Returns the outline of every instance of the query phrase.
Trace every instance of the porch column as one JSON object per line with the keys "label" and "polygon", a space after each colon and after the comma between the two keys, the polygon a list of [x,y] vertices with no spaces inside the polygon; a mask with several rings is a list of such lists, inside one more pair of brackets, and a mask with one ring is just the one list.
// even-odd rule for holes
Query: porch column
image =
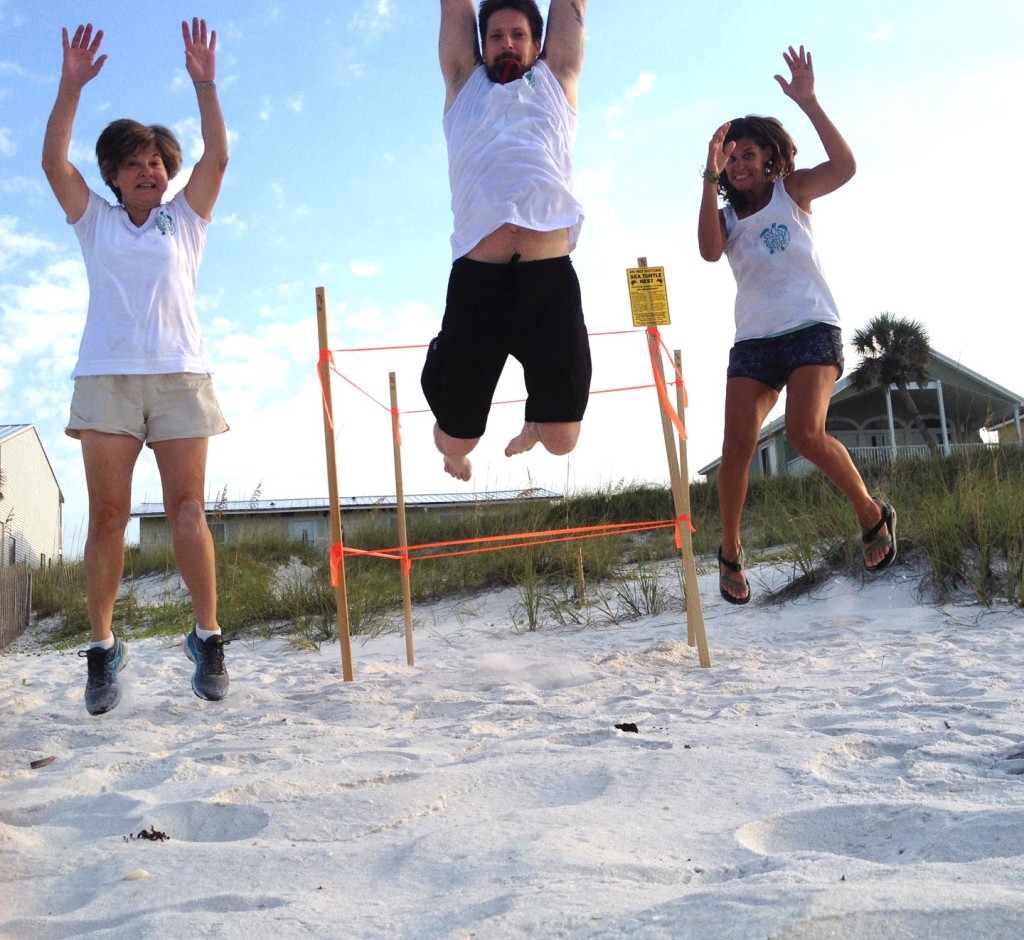
{"label": "porch column", "polygon": [[894,461],[897,459],[897,446],[895,437],[894,422],[891,400],[891,386],[885,386],[885,396],[889,429],[891,452],[891,456]]}
{"label": "porch column", "polygon": [[1018,443],[1024,443],[1024,436],[1022,436],[1022,427],[1021,420],[1022,412],[1024,412],[1024,403],[1017,406],[1014,410],[1014,418],[1016,430],[1016,434]]}
{"label": "porch column", "polygon": [[941,380],[936,380],[934,384],[936,388],[938,401],[943,450],[945,456],[950,456],[951,450],[946,419],[946,414],[944,408],[944,399]]}

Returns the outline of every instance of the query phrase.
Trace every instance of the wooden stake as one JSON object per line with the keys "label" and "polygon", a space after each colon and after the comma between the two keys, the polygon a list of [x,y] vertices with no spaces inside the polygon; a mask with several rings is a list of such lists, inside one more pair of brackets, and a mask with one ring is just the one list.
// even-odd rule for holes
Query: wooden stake
{"label": "wooden stake", "polygon": [[[704,626],[692,540],[691,531],[688,526],[682,529],[684,572],[684,587],[688,626],[688,638],[691,646],[704,636]],[[684,436],[679,438],[679,469],[681,481],[682,512],[687,518],[691,518],[691,503],[690,498],[686,441]],[[681,382],[677,386],[677,413],[685,433],[685,391]],[[677,375],[682,375],[680,350],[675,350],[674,359]],[[702,665],[710,665],[703,661],[704,653],[701,658]],[[706,638],[704,644],[706,650]]]}
{"label": "wooden stake", "polygon": [[583,559],[583,550],[582,545],[577,546],[576,559],[575,582],[575,594],[574,601],[577,607],[583,607],[586,601],[586,592],[585,577]]}
{"label": "wooden stake", "polygon": [[392,420],[397,519],[398,525],[399,544],[402,553],[401,576],[407,659],[407,664],[411,666],[415,665],[410,576],[408,560],[408,548],[407,525],[404,496],[404,486],[401,457],[401,447],[396,377],[395,372],[389,372],[389,379]]}
{"label": "wooden stake", "polygon": [[[697,646],[700,665],[705,668],[710,667],[710,659],[704,627],[702,612],[691,620],[690,613],[691,597],[700,612],[699,595],[696,584],[696,572],[693,558],[691,534],[685,522],[680,522],[681,548],[684,573],[684,588],[687,595],[688,644]],[[689,504],[688,481],[684,482],[681,476],[679,454],[676,445],[673,425],[659,394],[658,399],[669,471],[670,481],[676,517],[689,517]],[[646,331],[652,362],[656,363],[663,387],[665,383],[664,366],[661,351],[660,334],[656,326],[649,326]],[[646,267],[646,258],[638,258],[638,266]],[[690,583],[689,568],[693,568],[692,587]]]}
{"label": "wooden stake", "polygon": [[[343,546],[343,532],[338,482],[330,367],[328,359],[329,345],[328,340],[326,295],[324,287],[316,287],[316,300],[320,357],[318,365],[323,396],[323,412],[332,540],[332,546]],[[335,588],[338,628],[344,681],[353,681],[353,672],[349,616],[345,575],[344,554],[340,553],[337,566],[337,581]]]}

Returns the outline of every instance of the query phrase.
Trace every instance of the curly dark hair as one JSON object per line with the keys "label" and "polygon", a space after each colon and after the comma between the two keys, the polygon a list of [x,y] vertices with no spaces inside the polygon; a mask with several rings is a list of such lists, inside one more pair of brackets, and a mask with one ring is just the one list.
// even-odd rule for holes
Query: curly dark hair
{"label": "curly dark hair", "polygon": [[[795,169],[795,156],[798,151],[792,139],[777,118],[754,115],[732,119],[724,143],[745,139],[753,140],[758,146],[771,151],[771,155],[766,166],[767,178],[773,181],[784,178]],[[719,193],[725,201],[737,209],[746,208],[746,197],[734,188],[728,180],[727,174],[723,172],[719,182]]]}
{"label": "curly dark hair", "polygon": [[493,13],[506,8],[517,10],[526,16],[531,30],[531,38],[535,41],[540,41],[543,33],[543,17],[535,0],[483,0],[480,5],[478,19],[480,35],[482,43],[486,41],[488,19]]}
{"label": "curly dark hair", "polygon": [[96,144],[96,154],[102,178],[116,195],[118,202],[122,201],[122,194],[112,181],[118,170],[131,157],[144,147],[154,147],[160,154],[169,179],[173,179],[180,169],[182,161],[180,144],[174,134],[164,125],[145,125],[130,119],[121,119],[111,122],[101,133]]}

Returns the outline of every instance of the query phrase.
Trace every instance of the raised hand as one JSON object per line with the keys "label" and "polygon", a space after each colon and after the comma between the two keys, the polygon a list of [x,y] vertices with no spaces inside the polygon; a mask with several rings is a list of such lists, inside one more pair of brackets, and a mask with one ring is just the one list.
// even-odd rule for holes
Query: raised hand
{"label": "raised hand", "polygon": [[193,82],[212,82],[215,78],[215,61],[216,31],[210,31],[208,36],[206,20],[193,17],[190,31],[187,21],[182,21],[182,31],[185,47],[185,63],[186,69]]}
{"label": "raised hand", "polygon": [[732,122],[727,122],[716,130],[709,144],[706,170],[720,177],[723,173],[729,156],[735,148],[737,142],[731,141],[725,144],[725,139]]}
{"label": "raised hand", "polygon": [[813,63],[810,51],[806,52],[801,44],[798,53],[791,45],[787,52],[783,52],[783,57],[791,72],[791,78],[788,82],[780,75],[774,76],[785,94],[798,104],[805,104],[815,100]]}
{"label": "raised hand", "polygon": [[104,34],[102,30],[97,30],[94,37],[92,23],[78,26],[70,42],[67,28],[62,28],[63,56],[62,79],[82,85],[86,84],[98,74],[107,58],[106,54],[96,57]]}

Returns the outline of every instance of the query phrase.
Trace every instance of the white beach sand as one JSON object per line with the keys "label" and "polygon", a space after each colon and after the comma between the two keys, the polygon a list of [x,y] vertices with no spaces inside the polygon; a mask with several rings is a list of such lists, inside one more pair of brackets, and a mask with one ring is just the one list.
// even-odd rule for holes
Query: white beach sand
{"label": "white beach sand", "polygon": [[[929,606],[911,569],[901,566],[870,583],[835,577],[808,597],[776,606],[729,607],[719,598],[713,577],[700,578],[713,667],[701,670],[678,612],[622,624],[519,632],[512,625],[513,591],[416,609],[416,667],[407,667],[401,636],[354,642],[356,682],[343,683],[338,646],[298,652],[282,641],[234,642],[227,651],[233,689],[225,703],[203,703],[192,694],[182,644],[155,640],[132,642],[123,700],[113,713],[91,719],[82,705],[85,664],[72,653],[34,652],[25,640],[0,658],[0,936],[7,938],[504,938],[1021,938],[1024,927],[1024,612],[1005,607]],[[756,569],[755,592],[780,573]],[[138,839],[150,827],[168,840]],[[35,771],[31,760],[56,758]]]}

